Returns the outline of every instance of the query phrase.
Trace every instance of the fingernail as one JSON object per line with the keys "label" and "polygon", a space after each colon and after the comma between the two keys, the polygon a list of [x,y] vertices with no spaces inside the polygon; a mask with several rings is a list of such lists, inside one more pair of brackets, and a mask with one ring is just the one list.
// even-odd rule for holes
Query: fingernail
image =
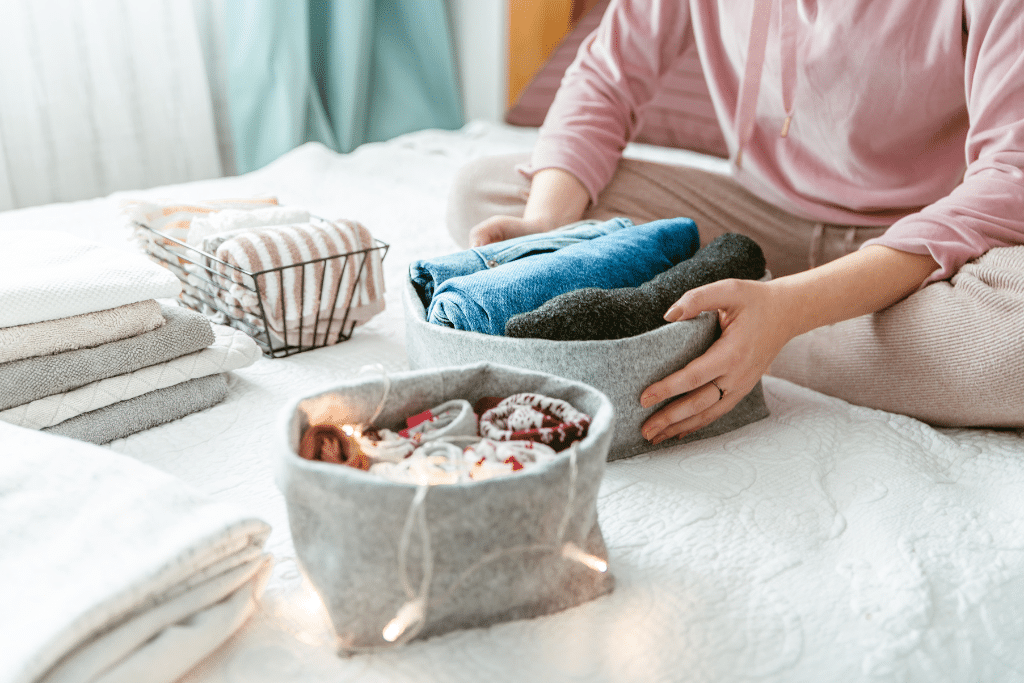
{"label": "fingernail", "polygon": [[642,395],[640,399],[640,403],[643,408],[649,408],[653,403],[651,397],[646,395]]}

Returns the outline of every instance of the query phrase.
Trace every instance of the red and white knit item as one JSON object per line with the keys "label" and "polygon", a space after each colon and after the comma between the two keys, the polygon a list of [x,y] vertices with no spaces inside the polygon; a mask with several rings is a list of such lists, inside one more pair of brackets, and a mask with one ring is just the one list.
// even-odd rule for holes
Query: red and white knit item
{"label": "red and white knit item", "polygon": [[573,442],[585,437],[590,423],[590,417],[576,409],[566,401],[533,393],[522,393],[507,397],[494,408],[487,411],[480,418],[479,430],[482,437],[500,441],[517,440],[535,441],[548,445],[556,451],[564,450]]}

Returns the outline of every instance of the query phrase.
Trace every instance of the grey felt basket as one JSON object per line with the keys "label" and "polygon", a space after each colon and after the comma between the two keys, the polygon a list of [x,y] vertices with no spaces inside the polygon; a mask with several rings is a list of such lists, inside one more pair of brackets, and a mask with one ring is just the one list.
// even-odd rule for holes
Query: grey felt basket
{"label": "grey felt basket", "polygon": [[664,403],[645,409],[640,406],[639,396],[646,387],[681,368],[707,350],[717,337],[718,325],[715,314],[707,312],[692,320],[673,323],[634,337],[614,340],[561,341],[504,337],[457,330],[426,322],[425,310],[411,283],[406,279],[404,295],[407,358],[411,368],[491,361],[548,373],[587,383],[607,395],[616,411],[616,426],[608,457],[612,460],[629,457],[676,444],[719,435],[769,416],[760,381],[731,411],[712,423],[680,440],[670,439],[655,446],[643,438],[639,428]]}
{"label": "grey felt basket", "polygon": [[[285,496],[296,555],[325,602],[342,652],[352,653],[389,646],[382,633],[411,597],[404,586],[421,586],[424,574],[430,575],[426,616],[396,642],[514,619],[539,616],[572,607],[611,591],[615,582],[610,573],[598,571],[559,552],[567,542],[594,557],[607,562],[607,552],[597,520],[596,500],[614,427],[613,407],[607,397],[593,387],[552,375],[485,363],[467,366],[430,369],[353,380],[329,390],[294,400],[284,411],[277,450],[277,482]],[[382,412],[373,424],[383,427],[398,425],[406,417],[459,397],[474,403],[481,397],[533,392],[565,400],[592,417],[588,435],[554,461],[522,473],[482,481],[429,487],[420,508],[429,538],[414,529],[406,546],[404,583],[400,567],[403,529],[416,517],[409,513],[419,487],[394,482],[347,466],[301,459],[296,451],[306,425],[301,400],[334,393],[352,410],[343,421],[354,424],[369,421],[387,391]]]}

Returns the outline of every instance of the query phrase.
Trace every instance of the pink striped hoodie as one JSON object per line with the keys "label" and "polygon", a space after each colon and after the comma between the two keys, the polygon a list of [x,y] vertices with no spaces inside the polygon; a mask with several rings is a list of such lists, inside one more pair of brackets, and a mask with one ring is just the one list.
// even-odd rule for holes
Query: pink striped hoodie
{"label": "pink striped hoodie", "polygon": [[966,262],[993,247],[1024,244],[1024,11],[1020,0],[613,0],[596,32],[585,40],[545,120],[532,160],[531,171],[557,166],[576,175],[594,199],[611,177],[626,142],[639,130],[646,105],[694,38],[729,150],[735,179],[755,195],[798,216],[815,221],[866,226],[891,226],[881,238],[867,242],[915,253],[930,253],[941,266],[928,281],[947,279]]}

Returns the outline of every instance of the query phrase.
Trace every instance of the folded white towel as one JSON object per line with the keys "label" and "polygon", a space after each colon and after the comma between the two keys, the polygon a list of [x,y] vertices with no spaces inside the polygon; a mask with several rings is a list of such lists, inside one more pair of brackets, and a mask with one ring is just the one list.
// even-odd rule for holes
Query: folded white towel
{"label": "folded white towel", "polygon": [[227,209],[193,218],[187,234],[187,243],[191,246],[213,253],[217,247],[210,249],[203,244],[206,238],[223,233],[265,226],[309,222],[311,217],[308,211],[291,207],[272,206],[253,210]]}
{"label": "folded white towel", "polygon": [[63,318],[109,309],[149,299],[176,297],[181,289],[180,282],[174,275],[142,255],[101,245],[70,234],[51,231],[12,231],[4,233],[3,244],[4,265],[0,270],[0,328]]}
{"label": "folded white towel", "polygon": [[34,429],[41,429],[55,425],[78,415],[138,396],[151,391],[181,383],[196,378],[246,367],[257,360],[261,353],[255,342],[242,332],[227,326],[213,325],[215,340],[211,346],[196,352],[128,373],[93,382],[73,390],[41,398],[0,412],[0,421]]}
{"label": "folded white towel", "polygon": [[10,683],[71,683],[129,681],[168,683],[180,677],[229,637],[252,612],[269,574],[270,560],[261,550],[270,531],[268,524],[234,507],[215,501],[163,472],[95,446],[0,423],[0,568],[0,603],[5,617],[0,619],[0,680]]}

